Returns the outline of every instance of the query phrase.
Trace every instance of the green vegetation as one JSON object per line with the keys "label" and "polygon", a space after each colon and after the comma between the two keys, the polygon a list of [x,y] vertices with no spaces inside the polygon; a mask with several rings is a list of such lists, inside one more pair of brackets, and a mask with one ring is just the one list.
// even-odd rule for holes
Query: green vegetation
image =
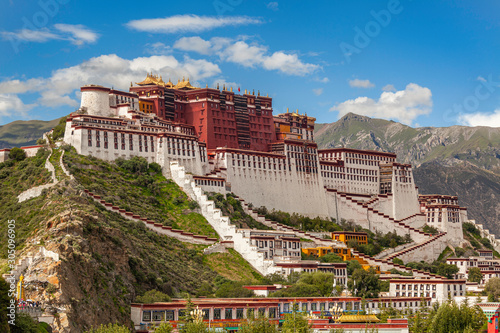
{"label": "green vegetation", "polygon": [[25,151],[17,147],[13,147],[9,153],[9,159],[13,160],[18,162],[23,160],[26,158],[26,154]]}
{"label": "green vegetation", "polygon": [[268,227],[261,223],[255,220],[250,216],[245,213],[243,209],[240,201],[232,194],[227,194],[225,199],[223,194],[211,192],[206,194],[209,200],[213,200],[217,208],[221,209],[223,215],[228,216],[233,224],[240,228],[253,228],[263,230],[272,230],[272,228]]}
{"label": "green vegetation", "polygon": [[374,269],[371,267],[367,270],[360,268],[356,269],[352,274],[350,279],[348,281],[347,287],[356,297],[371,298],[376,298],[383,287],[379,278]]}
{"label": "green vegetation", "polygon": [[285,212],[279,211],[274,210],[270,211],[265,207],[261,207],[257,209],[258,214],[263,215],[268,219],[275,221],[279,223],[293,227],[301,230],[308,231],[330,231],[328,232],[336,231],[340,231],[343,229],[337,224],[336,224],[334,219],[329,220],[325,220],[318,217],[312,219],[295,213],[291,214]]}
{"label": "green vegetation", "polygon": [[103,325],[101,324],[99,328],[89,330],[87,333],[130,333],[130,329],[124,326],[119,325],[117,324],[113,324]]}
{"label": "green vegetation", "polygon": [[60,165],[60,158],[62,154],[63,150],[59,148],[52,148],[52,153],[49,160],[54,167],[55,171],[56,177],[59,181],[63,179],[68,178],[64,172],[63,171],[61,166]]}
{"label": "green vegetation", "polygon": [[313,273],[302,273],[300,277],[296,283],[291,287],[279,290],[274,293],[272,297],[310,297],[314,296],[323,297],[330,296],[333,290],[334,274],[321,272],[315,272]]}
{"label": "green vegetation", "polygon": [[[36,204],[32,205],[20,204],[18,202],[17,196],[24,191],[32,187],[47,184],[50,180],[50,173],[44,168],[45,161],[48,155],[48,151],[42,148],[38,151],[36,156],[20,161],[9,160],[0,164],[0,207],[2,207],[2,215],[5,217],[0,224],[0,234],[7,235],[7,220],[16,220],[16,245],[18,250],[24,248],[24,242],[30,233],[38,227],[43,218],[37,210]],[[5,259],[7,254],[7,242],[0,242],[0,268],[2,263],[1,259]],[[39,199],[34,199],[29,201],[39,203]]]}
{"label": "green vegetation", "polygon": [[163,302],[167,302],[171,300],[170,296],[160,291],[154,289],[146,292],[143,296],[139,296],[136,298],[136,302],[141,303],[148,303]]}
{"label": "green vegetation", "polygon": [[115,164],[106,162],[93,157],[78,155],[73,149],[65,153],[63,159],[72,174],[83,187],[100,196],[105,200],[121,208],[162,224],[194,233],[214,237],[218,237],[215,231],[202,215],[197,212],[197,207],[173,181],[165,178],[162,174],[156,163],[148,164],[144,158],[134,157],[129,160],[118,159]]}
{"label": "green vegetation", "polygon": [[479,268],[477,267],[470,267],[468,271],[468,280],[469,282],[473,282],[480,283],[483,277],[481,272]]}
{"label": "green vegetation", "polygon": [[173,328],[170,323],[171,322],[163,322],[159,327],[154,330],[155,333],[171,333],[173,332]]}
{"label": "green vegetation", "polygon": [[308,333],[312,332],[311,326],[309,324],[307,319],[301,311],[299,313],[298,304],[294,303],[292,305],[292,313],[285,314],[284,321],[281,332],[286,333]]}
{"label": "green vegetation", "polygon": [[268,318],[259,313],[256,319],[254,313],[250,313],[240,326],[238,331],[242,333],[278,333],[278,327],[274,324],[270,323]]}
{"label": "green vegetation", "polygon": [[262,280],[262,276],[245,260],[241,256],[238,252],[232,249],[227,249],[228,253],[215,253],[203,256],[203,262],[220,275],[230,280],[244,282],[250,284],[258,283]]}
{"label": "green vegetation", "polygon": [[307,255],[303,252],[301,252],[301,259],[304,260],[319,260],[320,262],[331,263],[339,262],[343,262],[343,260],[341,257],[334,253],[329,253],[319,258],[313,255]]}
{"label": "green vegetation", "polygon": [[439,234],[439,230],[437,228],[430,226],[426,224],[425,224],[423,228],[422,229],[423,232],[428,233],[434,235],[435,235]]}
{"label": "green vegetation", "polygon": [[67,117],[62,117],[64,118],[60,118],[59,123],[54,128],[52,134],[52,139],[54,142],[58,140],[59,139],[64,137],[66,125],[66,121]]}
{"label": "green vegetation", "polygon": [[4,277],[0,277],[0,332],[9,332],[9,327],[8,320],[9,318],[7,317],[8,311],[7,307],[10,305],[10,298],[8,295],[10,287],[7,283],[3,278]]}
{"label": "green vegetation", "polygon": [[454,332],[461,333],[482,331],[485,327],[486,323],[486,317],[481,309],[477,305],[470,307],[465,301],[459,305],[453,301],[450,301],[439,304],[436,302],[430,310],[425,309],[418,311],[415,315],[410,318],[410,331],[417,333],[429,332],[436,333],[443,333]]}
{"label": "green vegetation", "polygon": [[500,278],[494,277],[490,278],[486,284],[484,289],[488,296],[488,301],[493,302],[498,302],[500,294]]}

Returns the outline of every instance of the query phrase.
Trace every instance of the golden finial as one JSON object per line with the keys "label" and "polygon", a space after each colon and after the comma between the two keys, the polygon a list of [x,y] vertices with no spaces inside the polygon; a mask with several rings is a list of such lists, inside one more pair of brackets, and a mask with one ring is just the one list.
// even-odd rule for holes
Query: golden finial
{"label": "golden finial", "polygon": [[171,83],[172,83],[170,77],[168,82]]}
{"label": "golden finial", "polygon": [[132,81],[131,83],[130,81],[130,87],[134,86],[133,85]]}
{"label": "golden finial", "polygon": [[224,83],[223,85],[223,91],[225,91],[226,90],[225,85]]}
{"label": "golden finial", "polygon": [[190,79],[188,76],[187,82],[189,83]]}
{"label": "golden finial", "polygon": [[180,83],[180,79],[178,79],[178,83]]}
{"label": "golden finial", "polygon": [[208,88],[208,84],[206,84],[206,88]]}
{"label": "golden finial", "polygon": [[253,88],[252,95],[256,96],[255,95],[255,92]]}
{"label": "golden finial", "polygon": [[289,113],[289,108],[287,106],[287,113]]}
{"label": "golden finial", "polygon": [[230,88],[230,92],[233,92],[233,88],[231,86]]}
{"label": "golden finial", "polygon": [[185,82],[185,77],[183,76],[182,82]]}
{"label": "golden finial", "polygon": [[247,89],[245,89],[245,94],[247,94]]}
{"label": "golden finial", "polygon": [[258,90],[258,96],[260,96],[260,90]]}
{"label": "golden finial", "polygon": [[266,97],[269,97],[269,94],[267,94]]}
{"label": "golden finial", "polygon": [[219,91],[219,83],[217,83],[217,88]]}

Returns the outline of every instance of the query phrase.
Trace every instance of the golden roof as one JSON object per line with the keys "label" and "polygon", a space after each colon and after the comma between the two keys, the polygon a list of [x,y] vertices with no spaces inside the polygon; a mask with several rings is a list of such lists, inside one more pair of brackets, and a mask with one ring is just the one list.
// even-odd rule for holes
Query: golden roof
{"label": "golden roof", "polygon": [[163,87],[170,88],[174,88],[174,84],[170,80],[166,83],[163,81],[162,76],[154,75],[151,73],[147,73],[147,75],[146,79],[141,82],[136,82],[136,84],[141,86],[148,85],[157,85]]}
{"label": "golden roof", "polygon": [[198,89],[198,88],[191,85],[190,82],[189,78],[188,76],[187,82],[184,77],[183,77],[182,81],[178,80],[178,83],[173,87],[176,89]]}
{"label": "golden roof", "polygon": [[336,320],[336,322],[345,323],[369,323],[380,322],[380,321],[376,316],[372,314],[368,315],[345,315],[344,313],[341,317]]}

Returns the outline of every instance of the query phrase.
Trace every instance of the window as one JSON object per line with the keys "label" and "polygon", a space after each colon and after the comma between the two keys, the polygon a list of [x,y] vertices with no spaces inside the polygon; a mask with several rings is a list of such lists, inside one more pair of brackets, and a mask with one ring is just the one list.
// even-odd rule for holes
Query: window
{"label": "window", "polygon": [[164,311],[154,311],[153,314],[153,321],[164,321],[164,313],[165,315]]}
{"label": "window", "polygon": [[174,310],[166,310],[166,313],[165,320],[169,321],[173,321],[174,319]]}
{"label": "window", "polygon": [[214,314],[213,319],[221,319],[221,310],[223,309],[217,308],[215,309],[214,310]]}
{"label": "window", "polygon": [[233,317],[233,309],[231,308],[226,308],[225,311],[225,319],[232,319]]}
{"label": "window", "polygon": [[244,315],[244,309],[242,308],[237,308],[236,311],[236,319],[243,319]]}
{"label": "window", "polygon": [[143,311],[143,316],[142,321],[151,321],[151,311]]}

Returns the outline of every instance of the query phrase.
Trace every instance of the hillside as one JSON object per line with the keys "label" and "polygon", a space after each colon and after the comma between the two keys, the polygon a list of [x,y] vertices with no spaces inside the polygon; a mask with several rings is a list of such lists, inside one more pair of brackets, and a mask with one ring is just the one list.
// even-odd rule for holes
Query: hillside
{"label": "hillside", "polygon": [[422,128],[414,128],[392,121],[371,118],[350,113],[332,124],[317,124],[315,130],[315,138],[320,148],[341,147],[397,152],[399,162],[410,163],[415,166],[415,180],[421,194],[433,193],[459,195],[460,204],[469,208],[469,217],[485,225],[494,232],[500,233],[499,199],[500,195],[500,128],[455,126],[443,128],[426,127]]}
{"label": "hillside", "polygon": [[320,148],[345,147],[363,149],[370,149],[395,152],[400,162],[410,163],[416,166],[420,164],[438,159],[457,159],[467,161],[481,168],[492,171],[500,175],[500,128],[455,126],[439,128],[430,127],[414,128],[392,121],[371,118],[350,113],[332,124],[317,124],[315,130],[315,139]]}
{"label": "hillside", "polygon": [[[43,307],[56,314],[57,327],[69,327],[72,332],[82,332],[94,325],[111,322],[130,325],[130,303],[149,290],[156,289],[174,297],[182,297],[187,293],[194,295],[206,289],[212,289],[228,280],[256,282],[262,277],[248,265],[241,266],[238,274],[227,274],[236,269],[243,259],[235,252],[202,256],[205,246],[183,243],[173,238],[158,235],[146,228],[143,224],[127,220],[117,214],[108,211],[85,195],[83,189],[92,184],[92,177],[106,171],[108,176],[95,186],[95,191],[108,189],[106,196],[113,200],[126,200],[131,211],[143,214],[151,208],[150,217],[155,218],[167,213],[162,223],[180,226],[208,234],[214,233],[202,216],[191,209],[184,193],[159,175],[154,165],[147,165],[142,171],[133,172],[115,165],[69,152],[65,158],[72,170],[79,169],[75,180],[65,179],[38,197],[21,203],[17,203],[17,195],[27,188],[47,182],[49,177],[42,165],[48,153],[16,163],[0,163],[0,211],[3,216],[16,220],[17,260],[29,253],[36,253],[40,245],[60,254],[60,262],[44,259],[36,261],[27,273],[27,298],[43,301]],[[6,273],[6,242],[1,242],[0,266],[2,273]],[[158,186],[160,192],[147,194],[149,184],[139,184],[134,181],[143,177],[152,177],[149,189]],[[7,218],[0,221],[0,231],[5,235],[7,231]],[[156,210],[147,205],[159,205]]]}
{"label": "hillside", "polygon": [[42,138],[43,133],[50,131],[53,128],[59,123],[59,119],[55,119],[50,121],[31,120],[29,121],[16,121],[0,126],[0,149],[25,146],[34,145],[38,139]]}

